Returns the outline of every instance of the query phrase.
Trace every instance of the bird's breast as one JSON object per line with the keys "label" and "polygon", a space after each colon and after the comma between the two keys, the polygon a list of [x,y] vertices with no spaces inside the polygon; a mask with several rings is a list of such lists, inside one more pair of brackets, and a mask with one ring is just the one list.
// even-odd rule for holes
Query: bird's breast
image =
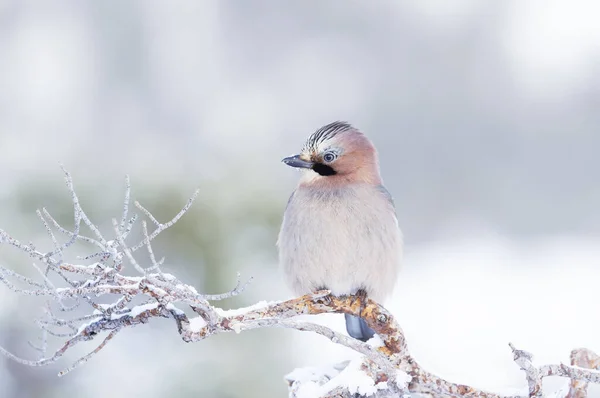
{"label": "bird's breast", "polygon": [[292,287],[300,293],[305,293],[316,288],[326,287],[338,294],[354,293],[357,288],[365,288],[373,294],[380,296],[387,294],[393,285],[401,256],[401,236],[398,228],[393,205],[375,186],[361,186],[344,189],[323,190],[298,189],[290,200],[286,210],[278,243],[281,263]]}

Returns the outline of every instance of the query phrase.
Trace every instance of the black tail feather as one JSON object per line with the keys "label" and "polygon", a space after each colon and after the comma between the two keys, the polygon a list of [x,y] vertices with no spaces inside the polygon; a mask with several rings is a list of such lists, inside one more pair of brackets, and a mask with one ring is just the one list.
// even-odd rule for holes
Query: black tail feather
{"label": "black tail feather", "polygon": [[361,317],[345,314],[346,328],[348,334],[352,337],[365,342],[374,336],[375,332],[367,324],[364,319],[360,318]]}

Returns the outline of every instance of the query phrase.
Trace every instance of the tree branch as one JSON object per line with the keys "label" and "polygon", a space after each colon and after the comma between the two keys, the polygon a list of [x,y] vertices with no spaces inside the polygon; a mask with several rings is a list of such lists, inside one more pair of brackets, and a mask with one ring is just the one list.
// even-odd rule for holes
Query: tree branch
{"label": "tree branch", "polygon": [[[600,370],[600,357],[590,350],[584,348],[580,348],[572,351],[570,356],[571,360],[571,365],[582,368]],[[570,390],[566,397],[567,398],[587,398],[587,391],[588,383],[580,380],[572,379],[570,385]]]}

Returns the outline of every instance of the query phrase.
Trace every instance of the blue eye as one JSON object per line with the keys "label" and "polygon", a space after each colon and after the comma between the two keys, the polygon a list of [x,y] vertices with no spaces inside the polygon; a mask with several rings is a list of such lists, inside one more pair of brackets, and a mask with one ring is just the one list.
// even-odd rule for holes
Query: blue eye
{"label": "blue eye", "polygon": [[328,163],[332,162],[336,159],[336,155],[335,154],[331,152],[328,152],[323,155],[323,160]]}

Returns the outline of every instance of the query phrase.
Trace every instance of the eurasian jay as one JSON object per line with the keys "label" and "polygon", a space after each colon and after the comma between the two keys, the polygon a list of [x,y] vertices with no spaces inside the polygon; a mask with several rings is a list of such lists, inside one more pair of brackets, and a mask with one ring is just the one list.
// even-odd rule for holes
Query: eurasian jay
{"label": "eurasian jay", "polygon": [[[280,263],[283,269],[286,281],[296,294],[306,294],[327,288],[334,295],[364,294],[380,303],[394,290],[402,255],[402,235],[398,225],[393,199],[384,186],[380,175],[377,151],[369,139],[357,129],[347,123],[338,121],[320,128],[309,137],[300,154],[282,159],[285,164],[303,170],[303,174],[296,189],[288,201],[277,243]],[[370,339],[375,334],[362,318],[345,314],[346,328],[350,336],[363,341]]]}

